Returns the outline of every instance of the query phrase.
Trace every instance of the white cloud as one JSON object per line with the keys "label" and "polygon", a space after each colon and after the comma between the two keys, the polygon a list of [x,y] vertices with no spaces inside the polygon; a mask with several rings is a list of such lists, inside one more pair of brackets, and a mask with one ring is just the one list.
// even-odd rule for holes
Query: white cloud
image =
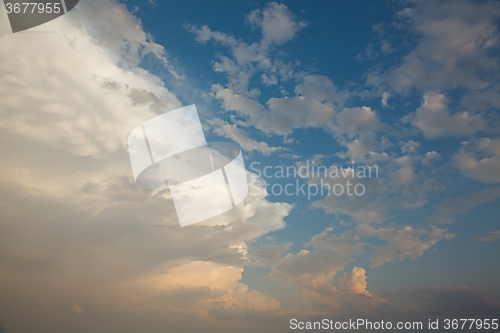
{"label": "white cloud", "polygon": [[459,169],[464,175],[470,178],[484,182],[496,183],[500,181],[500,139],[483,138],[477,141],[469,142],[464,142],[458,153],[454,154],[451,159],[453,165]]}
{"label": "white cloud", "polygon": [[249,151],[257,151],[265,155],[267,155],[280,149],[281,148],[275,147],[270,147],[266,142],[260,141],[256,141],[249,137],[248,133],[243,130],[236,127],[236,125],[231,125],[226,123],[219,119],[215,119],[210,123],[215,127],[214,132],[219,135],[233,140],[237,142],[244,150]]}
{"label": "white cloud", "polygon": [[388,92],[383,92],[382,94],[381,103],[383,107],[387,107],[389,106],[388,102],[390,97],[390,93]]}
{"label": "white cloud", "polygon": [[[329,79],[319,76],[306,76],[301,84],[297,85],[295,89],[296,93],[295,97],[272,98],[267,101],[267,108],[262,105],[258,101],[239,94],[230,89],[224,89],[220,86],[214,86],[215,93],[216,98],[221,100],[223,106],[226,111],[235,111],[241,116],[245,117],[248,126],[252,126],[266,133],[271,134],[285,135],[297,128],[304,128],[311,127],[331,129],[335,127],[333,120],[336,111],[336,107],[332,100],[335,96],[336,89]],[[323,86],[321,90],[313,89],[318,86]],[[327,86],[322,85],[325,81],[329,83]]]}
{"label": "white cloud", "polygon": [[270,2],[263,10],[258,9],[253,11],[247,16],[247,20],[250,24],[261,28],[263,38],[262,43],[265,45],[272,43],[281,44],[292,39],[299,30],[305,26],[304,23],[296,21],[286,5],[274,2]]}
{"label": "white cloud", "polygon": [[444,94],[437,94],[428,92],[424,94],[422,105],[414,112],[403,117],[403,123],[410,123],[421,130],[424,136],[431,139],[444,136],[450,136],[469,135],[481,130],[485,129],[485,121],[480,117],[464,111],[452,114],[448,108],[448,100]]}
{"label": "white cloud", "polygon": [[201,43],[205,43],[212,39],[223,44],[223,45],[227,45],[232,46],[236,44],[235,38],[227,34],[221,32],[213,31],[206,25],[204,25],[198,28],[197,26],[187,25],[186,28],[192,32],[196,34],[196,40]]}
{"label": "white cloud", "polygon": [[346,108],[337,114],[336,120],[338,127],[337,132],[346,133],[349,138],[359,137],[362,133],[364,134],[368,132],[376,132],[382,130],[384,127],[378,116],[371,108],[364,106],[365,107],[350,108]]}
{"label": "white cloud", "polygon": [[[11,97],[2,101],[2,118],[0,128],[15,138],[26,138],[56,148],[61,148],[81,156],[103,156],[108,153],[124,149],[126,136],[136,126],[155,115],[145,104],[137,101],[138,94],[154,97],[164,111],[182,106],[177,99],[156,76],[135,66],[145,51],[161,48],[148,40],[139,23],[122,5],[109,1],[97,6],[92,2],[61,18],[50,22],[42,29],[51,29],[57,32],[50,34],[1,34],[4,46],[0,51],[1,58],[0,71],[4,79],[0,85],[0,94]],[[87,30],[80,26],[91,17],[93,24]],[[37,57],[33,57],[33,48],[37,49]],[[157,57],[164,57],[161,51]]]}
{"label": "white cloud", "polygon": [[418,41],[416,47],[405,56],[402,63],[383,75],[383,81],[389,84],[394,91],[403,92],[413,89],[428,90],[441,90],[458,88],[481,89],[490,85],[498,79],[499,60],[491,52],[499,43],[497,21],[500,16],[500,7],[496,1],[474,2],[461,1],[444,1],[436,2],[430,1],[412,2],[412,6],[402,10],[399,14],[400,18],[408,23],[411,31],[417,35]]}
{"label": "white cloud", "polygon": [[351,273],[347,272],[338,280],[339,287],[342,289],[347,290],[355,294],[361,294],[370,295],[366,288],[367,287],[366,274],[366,269],[358,267],[353,267]]}
{"label": "white cloud", "polygon": [[428,167],[429,167],[432,165],[433,161],[439,160],[441,157],[441,156],[438,152],[434,151],[430,151],[425,154],[423,159],[422,160],[422,164]]}

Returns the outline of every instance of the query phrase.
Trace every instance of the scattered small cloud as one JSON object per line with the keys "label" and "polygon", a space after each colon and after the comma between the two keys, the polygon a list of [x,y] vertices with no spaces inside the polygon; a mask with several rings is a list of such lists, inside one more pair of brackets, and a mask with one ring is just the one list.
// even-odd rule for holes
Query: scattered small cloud
{"label": "scattered small cloud", "polygon": [[477,241],[482,242],[491,242],[500,240],[500,230],[498,231],[492,231],[485,234],[474,239]]}

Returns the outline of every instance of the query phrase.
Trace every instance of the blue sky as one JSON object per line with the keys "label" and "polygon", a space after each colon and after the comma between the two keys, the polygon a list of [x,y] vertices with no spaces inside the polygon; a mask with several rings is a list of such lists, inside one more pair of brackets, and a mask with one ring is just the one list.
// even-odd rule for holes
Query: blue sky
{"label": "blue sky", "polygon": [[[411,1],[301,2],[113,1],[84,1],[63,17],[24,33],[10,34],[6,15],[2,8],[0,107],[1,151],[5,161],[0,182],[2,211],[0,221],[0,273],[5,277],[0,290],[0,322],[7,332],[20,332],[43,326],[49,332],[165,331],[167,326],[181,332],[288,331],[289,319],[314,320],[319,318],[408,320],[493,315],[500,309],[498,204],[500,199],[500,117],[500,6],[495,1]],[[125,141],[130,131],[153,116],[195,103],[208,141],[234,141],[242,148],[248,173],[257,190],[235,209],[201,224],[180,228],[169,192],[142,191],[133,181]],[[266,168],[313,166],[326,168],[377,167],[379,177],[363,178],[313,176],[280,178],[258,175]],[[277,194],[270,189],[291,186],[345,185],[348,180],[364,188],[363,195],[333,195],[313,196]],[[9,302],[16,302],[27,311],[9,307]]]}

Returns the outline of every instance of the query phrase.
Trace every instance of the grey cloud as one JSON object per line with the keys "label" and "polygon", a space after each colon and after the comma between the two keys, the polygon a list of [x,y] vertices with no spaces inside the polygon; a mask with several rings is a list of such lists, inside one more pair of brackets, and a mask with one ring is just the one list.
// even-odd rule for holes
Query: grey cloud
{"label": "grey cloud", "polygon": [[446,199],[435,207],[435,213],[433,214],[433,218],[442,223],[451,223],[459,214],[468,212],[480,205],[497,199],[500,195],[500,188],[494,188],[492,189],[488,189],[472,194],[455,198]]}

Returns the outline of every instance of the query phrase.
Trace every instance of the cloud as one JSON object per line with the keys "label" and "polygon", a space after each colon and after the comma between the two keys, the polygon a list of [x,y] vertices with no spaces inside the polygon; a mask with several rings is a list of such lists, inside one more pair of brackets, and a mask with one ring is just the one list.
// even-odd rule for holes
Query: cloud
{"label": "cloud", "polygon": [[[160,79],[148,72],[139,70],[137,64],[144,53],[156,51],[156,44],[148,40],[138,21],[122,5],[109,1],[97,6],[92,2],[60,19],[49,22],[47,28],[59,32],[51,34],[26,34],[20,38],[13,34],[2,34],[4,47],[0,50],[0,56],[3,60],[0,66],[1,75],[5,78],[0,85],[0,93],[10,97],[2,102],[2,118],[0,128],[14,138],[25,138],[55,148],[67,150],[77,155],[100,157],[124,149],[126,137],[132,128],[155,115],[139,98],[154,97],[156,104],[162,106],[162,112],[181,107],[180,101],[163,85]],[[85,31],[80,25],[90,18],[94,23]],[[37,48],[37,58],[32,57],[33,48]],[[98,11],[95,7],[101,7],[102,11]],[[56,61],[62,57],[66,61]],[[161,52],[157,56],[163,58]]]}
{"label": "cloud", "polygon": [[388,102],[390,97],[390,93],[388,92],[383,92],[382,94],[381,103],[383,107],[387,107],[389,106]]}
{"label": "cloud", "polygon": [[346,133],[349,138],[359,137],[364,132],[376,132],[382,130],[384,127],[378,116],[371,108],[364,106],[365,107],[353,108],[346,108],[339,112],[336,117],[336,121],[338,125],[338,131],[341,132]]}
{"label": "cloud", "polygon": [[484,121],[480,116],[476,116],[465,111],[453,114],[449,110],[447,106],[448,100],[444,94],[438,94],[427,92],[423,97],[422,105],[414,112],[403,117],[403,123],[410,123],[421,130],[423,135],[427,138],[432,139],[444,136],[450,136],[469,135],[481,130],[485,129],[485,125]]}
{"label": "cloud", "polygon": [[[112,57],[113,62],[125,61],[134,66],[138,65],[145,56],[150,55],[154,56],[175,78],[182,79],[182,75],[179,75],[167,59],[166,52],[163,46],[154,42],[151,36],[145,32],[139,19],[131,14],[124,5],[114,0],[109,0],[101,3],[100,6],[95,6],[97,0],[91,0],[88,6],[83,7],[79,5],[74,12],[70,12],[70,17],[65,17],[66,20],[70,20],[77,28],[85,30],[96,44],[106,48],[108,57]],[[90,20],[95,24],[89,25]]]}
{"label": "cloud", "polygon": [[430,151],[425,154],[423,159],[422,160],[422,164],[428,167],[430,167],[434,161],[438,160],[442,157],[441,156],[438,152],[434,151]]}
{"label": "cloud", "polygon": [[[323,113],[326,117],[331,108],[320,105],[314,105],[303,98],[295,98],[289,101],[269,99],[266,107],[257,100],[261,93],[260,89],[249,87],[252,78],[257,75],[265,86],[275,85],[279,86],[284,96],[288,94],[281,85],[290,81],[305,77],[305,73],[296,73],[297,62],[286,61],[283,52],[277,52],[276,47],[291,40],[301,28],[305,26],[302,22],[296,20],[285,5],[271,2],[263,9],[256,9],[245,18],[252,28],[262,28],[262,38],[257,41],[250,43],[223,32],[214,31],[207,26],[186,25],[187,29],[194,34],[196,39],[201,43],[213,42],[219,43],[228,48],[228,53],[218,55],[213,67],[216,72],[224,73],[229,81],[225,84],[213,84],[212,89],[216,98],[220,101],[226,111],[235,111],[243,116],[240,125],[244,122],[246,126],[253,126],[267,133],[285,134],[295,127],[302,127],[298,124],[304,121],[300,119],[309,110],[313,113]],[[329,100],[333,98],[339,99],[341,94],[336,97],[327,90],[335,89],[332,82],[325,77],[313,76],[303,79],[303,85],[310,83],[314,84],[313,80],[322,80],[321,84],[312,85],[304,94],[300,90],[302,85],[296,87],[296,95],[314,95],[321,94]],[[315,127],[318,120],[310,118]],[[288,108],[294,108],[290,113]]]}
{"label": "cloud", "polygon": [[491,242],[495,241],[500,240],[500,231],[492,231],[476,238],[475,239],[476,241],[483,242]]}
{"label": "cloud", "polygon": [[352,308],[358,314],[364,314],[376,312],[385,303],[384,299],[369,297],[368,293],[356,294],[350,291],[336,288],[333,284],[333,280],[339,271],[343,270],[347,263],[363,251],[364,244],[362,244],[352,231],[338,235],[332,235],[333,228],[329,228],[314,237],[304,246],[314,248],[310,251],[303,249],[296,254],[289,253],[274,264],[271,273],[266,277],[276,280],[285,280],[289,284],[297,288],[300,296],[305,305],[304,310],[308,317],[322,315],[327,315],[335,312],[337,316],[346,316]]}
{"label": "cloud", "polygon": [[231,46],[237,43],[235,38],[227,34],[221,32],[213,31],[206,25],[199,27],[194,26],[190,25],[186,25],[186,28],[196,35],[196,40],[201,43],[205,43],[211,40],[222,43],[223,45],[227,45]]}
{"label": "cloud", "polygon": [[446,199],[435,207],[435,212],[432,217],[441,223],[451,223],[459,214],[471,211],[476,207],[482,204],[493,201],[500,197],[500,188],[495,188],[491,189],[487,189],[476,193],[463,196],[456,198],[450,198]]}
{"label": "cloud", "polygon": [[282,253],[288,250],[293,244],[292,242],[286,243],[279,243],[274,241],[266,244],[262,246],[251,249],[250,255],[256,260],[254,264],[257,265],[266,265],[270,262],[279,260],[282,256]]}
{"label": "cloud", "polygon": [[[312,207],[318,207],[324,209],[326,213],[338,215],[343,214],[352,216],[357,221],[363,223],[384,221],[387,218],[385,213],[387,208],[388,203],[387,198],[378,194],[385,192],[388,184],[377,178],[374,170],[372,177],[368,177],[368,170],[366,177],[357,177],[355,173],[347,171],[347,176],[344,176],[339,170],[339,177],[330,177],[331,171],[339,168],[335,166],[327,171],[326,178],[324,173],[320,173],[318,178],[316,174],[314,178],[309,179],[309,184],[315,184],[319,186],[323,184],[325,191],[329,189],[331,190],[330,194],[321,199],[314,202]],[[355,195],[355,188],[357,193],[363,195]]]}
{"label": "cloud", "polygon": [[464,107],[472,110],[483,111],[492,111],[500,108],[500,83],[496,83],[489,87],[475,91],[466,92],[462,98],[461,103]]}
{"label": "cloud", "polygon": [[[285,227],[283,217],[289,214],[291,206],[266,202],[264,189],[258,197],[251,196],[235,210],[210,221],[188,228],[179,228],[174,207],[167,193],[151,193],[136,187],[130,175],[123,175],[100,182],[95,179],[99,174],[78,173],[80,180],[67,185],[61,175],[54,180],[38,176],[36,170],[30,170],[35,179],[45,179],[36,189],[17,178],[0,181],[0,196],[2,203],[10,208],[1,212],[3,222],[0,226],[0,270],[2,278],[0,309],[11,303],[11,294],[32,304],[42,302],[56,308],[69,302],[77,304],[90,314],[97,313],[116,324],[110,317],[112,313],[121,313],[120,317],[129,318],[133,313],[142,317],[140,308],[158,307],[159,314],[150,314],[156,319],[145,326],[158,325],[164,312],[180,311],[199,324],[208,318],[223,317],[227,320],[247,320],[249,316],[270,316],[277,311],[278,302],[255,291],[247,291],[246,286],[240,282],[244,264],[250,264],[248,246],[256,239],[267,233]],[[47,327],[53,327],[62,316],[58,311],[51,315],[36,307],[29,311],[34,323],[39,322],[38,316],[48,316]],[[17,315],[8,323],[17,325],[25,317]],[[66,165],[73,165],[81,157],[65,158]],[[178,299],[183,299],[189,296],[190,302],[173,303]],[[65,167],[66,174],[74,169]],[[182,319],[171,318],[176,324]],[[214,279],[207,279],[209,271]]]}
{"label": "cloud", "polygon": [[253,27],[259,27],[262,31],[262,38],[250,44],[229,34],[212,30],[207,25],[199,26],[187,24],[185,27],[196,36],[197,41],[204,44],[210,41],[221,44],[229,49],[229,56],[222,54],[218,56],[218,61],[214,62],[214,71],[227,74],[228,82],[226,88],[230,89],[236,93],[248,97],[257,97],[261,91],[257,89],[249,89],[250,80],[254,75],[261,73],[262,82],[267,85],[275,85],[282,81],[290,80],[296,75],[293,64],[283,61],[275,51],[275,47],[291,40],[300,29],[305,25],[301,22],[297,21],[285,5],[271,2],[262,10],[258,9],[247,15],[247,22]]}
{"label": "cloud", "polygon": [[[391,153],[392,156],[384,152],[379,154],[370,151],[361,144],[365,142],[357,139],[347,143],[351,159],[356,152],[359,159],[354,159],[355,166],[335,163],[328,167],[320,162],[314,167],[306,161],[301,161],[296,165],[305,168],[309,168],[307,183],[317,186],[323,186],[323,191],[331,194],[320,197],[313,203],[313,207],[320,207],[330,214],[334,214],[339,218],[346,218],[341,215],[349,215],[353,221],[362,223],[381,222],[400,215],[402,210],[420,208],[426,204],[430,193],[444,189],[443,184],[444,180],[439,175],[445,171],[438,169],[430,173],[419,166],[425,157],[418,154],[416,142],[410,140],[401,143],[402,148],[408,155],[398,157],[396,153]],[[340,157],[345,159],[347,154],[341,153]]]}
{"label": "cloud", "polygon": [[473,179],[489,183],[496,183],[500,181],[500,139],[482,138],[484,139],[477,140],[470,142],[464,142],[458,153],[454,154],[451,159],[452,164],[456,167],[466,176]]}
{"label": "cloud", "polygon": [[419,148],[421,147],[420,143],[413,140],[408,140],[410,141],[402,142],[401,145],[401,152],[404,154],[410,154],[412,155],[417,153]]}
{"label": "cloud", "polygon": [[[454,235],[434,226],[428,229],[418,229],[408,226],[401,228],[393,225],[385,227],[377,228],[365,224],[336,235],[331,227],[313,237],[297,254],[289,253],[273,264],[271,272],[267,277],[276,280],[284,280],[298,289],[309,311],[334,311],[342,313],[351,306],[356,307],[356,313],[362,313],[366,311],[375,311],[387,302],[384,299],[372,296],[366,288],[366,271],[362,268],[355,267],[350,273],[346,273],[338,280],[340,290],[333,286],[333,280],[337,274],[365,250],[369,245],[362,240],[375,237],[389,244],[371,246],[372,252],[370,260],[375,267],[396,259],[415,258],[422,255],[440,240],[453,238]],[[349,295],[353,294],[363,297],[352,299]]]}
{"label": "cloud", "polygon": [[77,305],[75,304],[71,307],[70,311],[74,313],[79,316],[81,316],[85,311]]}
{"label": "cloud", "polygon": [[366,269],[358,267],[353,267],[351,273],[347,272],[338,280],[339,287],[342,289],[347,290],[355,294],[360,294],[371,295],[366,289],[367,285],[366,278]]}
{"label": "cloud", "polygon": [[166,309],[170,307],[195,312],[204,312],[222,320],[232,320],[237,319],[246,321],[246,311],[256,315],[260,312],[265,316],[275,312],[279,312],[281,307],[278,301],[271,297],[262,294],[256,291],[250,291],[247,286],[241,283],[243,269],[240,267],[228,266],[210,262],[199,262],[193,261],[176,267],[166,273],[151,277],[130,281],[129,284],[141,286],[145,289],[152,285],[159,292],[157,301],[151,305],[158,304]]}
{"label": "cloud", "polygon": [[298,31],[306,25],[302,22],[296,21],[286,5],[274,2],[270,2],[263,10],[259,9],[252,11],[247,17],[247,21],[253,26],[261,28],[263,38],[262,43],[265,45],[272,43],[281,44],[292,39]]}
{"label": "cloud", "polygon": [[499,38],[497,21],[500,16],[500,6],[494,1],[477,2],[463,1],[444,1],[440,2],[425,1],[415,2],[400,12],[399,16],[417,38],[416,46],[406,55],[401,63],[382,75],[382,82],[387,83],[394,92],[407,92],[414,89],[422,91],[452,89],[461,87],[474,90],[483,88],[498,80],[499,61],[493,52],[499,44]]}
{"label": "cloud", "polygon": [[249,151],[257,151],[265,155],[267,155],[280,149],[281,148],[275,147],[270,147],[266,142],[260,141],[256,141],[250,137],[245,131],[236,127],[236,125],[231,125],[226,123],[219,119],[215,119],[210,123],[215,127],[214,132],[218,135],[231,139],[237,142],[244,150]]}
{"label": "cloud", "polygon": [[295,95],[291,97],[271,98],[267,101],[265,106],[256,100],[239,94],[232,90],[218,85],[214,85],[215,97],[222,102],[223,108],[227,111],[233,111],[243,118],[247,126],[252,126],[268,134],[286,135],[298,128],[322,128],[329,131],[347,132],[352,135],[363,131],[376,130],[383,127],[374,111],[367,107],[346,109],[340,114],[339,125],[335,124],[335,117],[338,107],[342,105],[346,97],[346,92],[340,92],[329,78],[317,75],[306,75],[295,88]]}
{"label": "cloud", "polygon": [[377,245],[373,246],[374,252],[370,258],[372,268],[397,259],[402,260],[409,257],[414,259],[422,255],[439,241],[444,239],[451,240],[456,235],[447,233],[447,230],[432,226],[429,230],[423,229],[416,229],[409,226],[398,228],[376,228],[366,225],[360,225],[358,229],[360,237],[367,237],[376,236],[382,240],[388,241],[389,245]]}
{"label": "cloud", "polygon": [[296,254],[289,253],[274,264],[269,277],[275,279],[288,279],[300,285],[304,283],[308,284],[313,281],[317,281],[323,283],[331,283],[331,281],[338,271],[342,270],[347,263],[350,262],[355,255],[361,253],[364,245],[350,232],[346,232],[338,236],[332,233],[333,228],[327,228],[325,231],[313,237],[306,246],[315,248],[311,251],[303,249]]}

